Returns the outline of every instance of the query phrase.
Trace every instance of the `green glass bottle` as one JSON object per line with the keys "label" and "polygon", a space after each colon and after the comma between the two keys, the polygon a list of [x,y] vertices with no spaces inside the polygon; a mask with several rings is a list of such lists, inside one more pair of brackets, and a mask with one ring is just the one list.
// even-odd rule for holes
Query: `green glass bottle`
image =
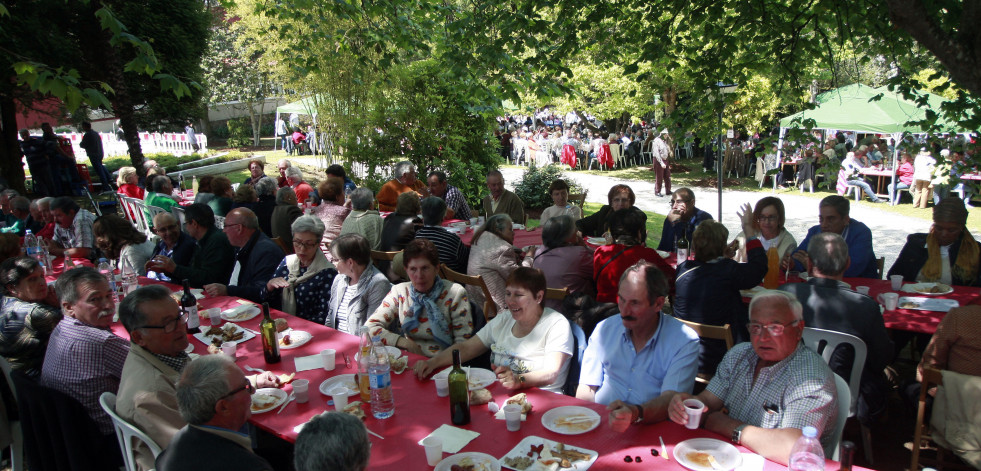
{"label": "green glass bottle", "polygon": [[262,339],[263,352],[266,363],[279,363],[281,358],[275,323],[271,317],[268,303],[263,303],[262,307],[263,311],[263,319],[260,324],[260,331]]}
{"label": "green glass bottle", "polygon": [[457,348],[452,351],[453,359],[453,369],[449,372],[448,381],[451,415],[451,420],[454,425],[464,425],[469,424],[471,420],[470,411],[470,404],[469,387],[467,374],[461,366],[461,361],[460,352]]}

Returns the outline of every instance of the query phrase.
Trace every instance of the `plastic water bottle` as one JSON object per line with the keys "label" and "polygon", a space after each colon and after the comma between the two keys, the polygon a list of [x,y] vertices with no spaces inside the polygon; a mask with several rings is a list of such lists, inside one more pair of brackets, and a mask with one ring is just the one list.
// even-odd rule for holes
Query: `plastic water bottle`
{"label": "plastic water bottle", "polygon": [[42,254],[41,246],[37,237],[33,234],[31,230],[27,229],[24,236],[24,246],[26,255],[39,261],[42,265],[46,265],[47,260],[41,258]]}
{"label": "plastic water bottle", "polygon": [[789,463],[789,470],[794,471],[824,471],[825,467],[825,461],[823,448],[817,437],[817,429],[811,426],[805,426],[802,431],[802,435],[796,442],[791,451]]}
{"label": "plastic water bottle", "polygon": [[127,259],[123,259],[120,267],[124,296],[127,295],[139,287],[138,280],[138,273],[136,270]]}
{"label": "plastic water bottle", "polygon": [[383,419],[391,417],[394,413],[394,400],[392,392],[390,366],[387,350],[382,344],[379,336],[374,336],[372,340],[372,347],[368,366],[370,382],[372,415],[376,418]]}
{"label": "plastic water bottle", "polygon": [[107,280],[111,289],[114,303],[118,303],[119,301],[117,294],[115,279],[112,266],[107,259],[103,257],[98,260],[98,270]]}

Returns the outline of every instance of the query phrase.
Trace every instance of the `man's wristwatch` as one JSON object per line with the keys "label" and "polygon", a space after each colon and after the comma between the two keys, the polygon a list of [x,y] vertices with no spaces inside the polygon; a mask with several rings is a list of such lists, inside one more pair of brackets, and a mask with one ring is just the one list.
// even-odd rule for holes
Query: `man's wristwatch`
{"label": "man's wristwatch", "polygon": [[640,405],[636,405],[637,411],[637,418],[635,419],[633,423],[639,423],[643,422],[644,418],[644,408],[642,404]]}
{"label": "man's wristwatch", "polygon": [[737,426],[733,431],[731,437],[731,441],[737,445],[741,445],[741,436],[742,430],[749,425],[744,423]]}

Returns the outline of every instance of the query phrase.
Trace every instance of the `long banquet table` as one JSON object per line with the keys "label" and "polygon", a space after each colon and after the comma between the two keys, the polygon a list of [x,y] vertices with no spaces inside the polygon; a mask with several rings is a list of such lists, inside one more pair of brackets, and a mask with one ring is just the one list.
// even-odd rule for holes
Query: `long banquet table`
{"label": "long banquet table", "polygon": [[[947,312],[906,309],[898,309],[892,310],[883,310],[883,316],[886,328],[897,330],[902,330],[920,333],[933,334]],[[853,287],[866,286],[870,288],[869,295],[876,299],[880,293],[895,292],[901,297],[926,297],[957,300],[960,306],[979,302],[981,291],[976,287],[953,286],[954,292],[944,295],[926,295],[892,290],[890,281],[864,278],[846,278],[844,281]]]}
{"label": "long banquet table", "polygon": [[[507,432],[504,420],[494,419],[486,406],[472,406],[472,422],[462,428],[480,433],[479,437],[467,444],[460,452],[479,451],[501,459],[525,437],[532,435],[598,452],[599,456],[591,468],[597,470],[620,469],[626,470],[649,469],[677,470],[684,469],[670,454],[675,445],[690,438],[713,438],[726,441],[726,437],[702,429],[694,430],[669,422],[630,427],[624,434],[609,430],[605,406],[532,388],[524,391],[535,408],[518,432]],[[239,344],[236,361],[238,365],[264,369],[278,374],[296,372],[295,358],[317,354],[328,347],[337,350],[335,370],[327,372],[321,368],[298,372],[295,378],[310,380],[310,401],[301,405],[293,400],[279,415],[274,411],[252,415],[250,423],[292,444],[298,438],[295,429],[315,415],[334,408],[327,405],[328,397],[319,392],[320,384],[332,376],[356,373],[354,355],[358,349],[358,337],[275,310],[271,313],[274,318],[286,318],[291,329],[312,333],[311,341],[296,348],[281,350],[282,362],[272,365],[265,364],[259,336]],[[371,416],[369,404],[364,406],[366,428],[386,438],[370,437],[372,448],[369,469],[398,471],[428,469],[423,448],[416,443],[441,425],[450,423],[448,398],[437,397],[431,380],[418,380],[411,372],[411,365],[423,357],[410,355],[409,367],[403,374],[392,374],[395,415],[382,421]],[[541,421],[542,414],[553,407],[575,405],[590,408],[602,417],[601,424],[593,430],[579,435],[562,435],[546,430]],[[232,308],[248,301],[224,296],[200,299],[201,308]],[[488,387],[496,403],[500,404],[513,394],[497,383]],[[665,441],[670,459],[652,457],[651,448],[660,450],[660,437]],[[206,345],[191,336],[192,353],[207,354]],[[262,317],[258,317],[237,323],[244,328],[256,330]],[[120,337],[129,338],[121,323],[115,322],[111,329]],[[764,470],[783,470],[787,467],[765,460]],[[643,457],[642,464],[624,462],[624,456]],[[838,463],[828,460],[826,470],[838,470]],[[62,271],[60,259],[55,265],[55,276]],[[141,284],[160,283],[140,277]],[[204,317],[201,329],[209,328],[210,322]],[[345,367],[344,354],[351,360],[351,368]],[[181,288],[174,284],[162,283],[176,291]],[[737,447],[742,453],[749,453],[744,447]],[[287,385],[285,389],[290,392],[293,386]],[[355,394],[350,400],[359,400]]]}

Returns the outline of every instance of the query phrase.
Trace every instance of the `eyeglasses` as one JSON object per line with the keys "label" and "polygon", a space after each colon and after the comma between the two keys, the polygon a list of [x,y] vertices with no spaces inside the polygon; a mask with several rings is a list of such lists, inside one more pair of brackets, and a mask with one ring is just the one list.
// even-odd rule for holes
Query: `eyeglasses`
{"label": "eyeglasses", "polygon": [[162,329],[166,333],[171,333],[175,331],[180,323],[187,323],[187,313],[181,313],[179,316],[161,325],[145,325],[140,327],[140,329]]}
{"label": "eyeglasses", "polygon": [[757,336],[761,334],[765,327],[771,337],[777,337],[783,335],[785,328],[786,327],[798,324],[800,320],[795,320],[785,324],[777,323],[764,325],[759,323],[749,323],[747,326],[750,335]]}
{"label": "eyeglasses", "polygon": [[319,242],[318,241],[310,242],[306,242],[296,239],[293,240],[293,245],[296,247],[310,248],[314,248],[319,246]]}
{"label": "eyeglasses", "polygon": [[672,206],[680,203],[682,204],[686,204],[686,205],[690,203],[690,200],[680,199],[674,199],[670,201],[670,202]]}
{"label": "eyeglasses", "polygon": [[255,389],[251,382],[247,381],[245,385],[234,390],[219,398],[219,401],[225,399],[234,395],[244,390],[248,392],[250,396],[255,393]]}
{"label": "eyeglasses", "polygon": [[228,229],[234,226],[242,226],[242,224],[237,224],[233,223],[229,224],[230,223],[225,223],[223,227],[223,229]]}
{"label": "eyeglasses", "polygon": [[159,233],[165,233],[167,232],[178,228],[177,224],[171,224],[173,225],[158,227],[154,228],[154,232]]}

